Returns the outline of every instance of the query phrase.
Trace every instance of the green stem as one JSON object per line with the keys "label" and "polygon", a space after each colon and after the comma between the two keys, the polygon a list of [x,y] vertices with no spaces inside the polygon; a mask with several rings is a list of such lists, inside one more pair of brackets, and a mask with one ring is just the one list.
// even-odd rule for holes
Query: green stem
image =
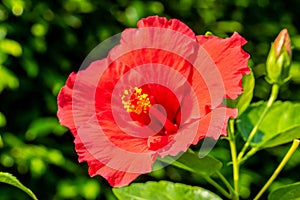
{"label": "green stem", "polygon": [[231,196],[234,192],[234,190],[231,185],[223,175],[223,174],[218,171],[216,172],[220,179],[225,185],[230,192],[230,194]]}
{"label": "green stem", "polygon": [[[217,174],[229,190],[231,192],[229,193],[220,185],[211,178],[207,176],[203,175],[200,177],[202,177],[209,183],[213,186],[221,193],[227,198],[230,199],[232,195],[231,194],[233,190],[229,183],[228,182],[220,172],[217,172]],[[185,169],[181,167],[176,165],[173,159],[169,160],[163,159],[158,157],[157,160],[158,160],[165,163],[170,164],[176,167],[178,167],[182,169]],[[188,149],[188,152],[196,155],[194,151],[192,149]],[[199,175],[201,175],[200,173]]]}
{"label": "green stem", "polygon": [[281,162],[276,169],[272,175],[263,187],[259,192],[254,199],[254,200],[258,200],[275,179],[281,171],[291,157],[298,147],[300,142],[300,140],[296,139],[293,142],[293,143],[289,150]]}
{"label": "green stem", "polygon": [[[225,185],[229,191],[231,193],[229,193],[221,186],[219,184],[209,177],[207,177],[203,176],[203,177],[206,181],[212,185],[222,193],[226,198],[230,199],[232,195],[233,190],[234,191],[230,184],[223,175],[223,174],[218,171],[216,173],[220,179]],[[189,149],[188,148],[188,152],[195,154],[195,152],[193,150]]]}
{"label": "green stem", "polygon": [[246,151],[250,145],[256,133],[264,118],[267,113],[276,99],[278,95],[279,90],[279,86],[278,84],[274,84],[273,86],[272,84],[272,89],[270,97],[267,103],[267,105],[264,110],[257,122],[256,124],[250,133],[248,138],[245,144],[240,152],[238,156],[238,161],[240,162]]}
{"label": "green stem", "polygon": [[231,194],[230,194],[221,186],[219,184],[209,177],[207,176],[202,177],[209,183],[213,186],[223,195],[227,198],[229,199],[231,198]]}
{"label": "green stem", "polygon": [[239,164],[237,159],[236,142],[236,141],[234,133],[234,120],[232,119],[229,120],[229,125],[228,132],[229,142],[231,153],[233,169],[233,174],[234,188],[234,192],[232,198],[234,200],[238,200],[239,198]]}
{"label": "green stem", "polygon": [[240,165],[244,163],[244,162],[258,151],[261,150],[257,147],[252,147],[243,158],[240,159],[239,162]]}

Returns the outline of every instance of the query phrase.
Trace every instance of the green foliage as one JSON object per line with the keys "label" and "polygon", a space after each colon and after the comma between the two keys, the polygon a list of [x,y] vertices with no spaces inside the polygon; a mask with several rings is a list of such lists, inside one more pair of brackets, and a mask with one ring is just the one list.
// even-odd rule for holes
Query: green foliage
{"label": "green foliage", "polygon": [[243,84],[242,82],[244,92],[236,99],[234,100],[227,99],[225,103],[226,103],[227,106],[234,108],[238,108],[238,112],[240,116],[248,107],[251,102],[253,95],[255,83],[255,79],[253,74],[252,72],[249,74],[244,76],[243,79]]}
{"label": "green foliage", "polygon": [[300,182],[298,182],[296,183],[287,185],[279,188],[271,192],[268,197],[269,200],[277,200],[279,196],[281,200],[299,200],[300,198]]}
{"label": "green foliage", "polygon": [[5,68],[0,65],[0,78],[1,76],[0,83],[0,93],[5,89],[3,88],[8,88],[6,87],[13,89],[17,88],[19,86],[19,82],[18,80],[12,72]]}
{"label": "green foliage", "polygon": [[4,115],[0,112],[0,127],[2,127],[6,125],[6,120]]}
{"label": "green foliage", "polygon": [[17,42],[13,40],[7,39],[3,39],[1,40],[0,41],[0,51],[14,56],[17,57],[22,55],[22,49],[21,45]]}
{"label": "green foliage", "polygon": [[49,134],[53,133],[57,135],[61,135],[65,133],[66,132],[66,128],[61,126],[58,122],[58,119],[53,117],[49,117],[45,118],[39,118],[35,120],[32,121],[26,133],[25,134],[26,139],[29,140],[33,140],[37,137],[44,137]]}
{"label": "green foliage", "polygon": [[4,183],[9,184],[18,188],[22,190],[28,194],[32,199],[37,200],[36,196],[32,193],[32,191],[23,185],[17,178],[12,175],[8,173],[2,172],[0,172],[0,182]]}
{"label": "green foliage", "polygon": [[74,182],[73,180],[68,180],[60,181],[57,185],[57,189],[58,191],[57,196],[58,196],[64,199],[70,199],[78,197],[76,196],[81,196],[85,198],[86,199],[92,199],[90,200],[96,199],[100,192],[100,188],[101,188],[99,184],[96,180],[92,179],[88,180],[82,179],[78,179]]}
{"label": "green foliage", "polygon": [[206,156],[202,158],[199,158],[195,153],[191,153],[187,152],[183,154],[176,160],[173,158],[168,156],[160,160],[163,162],[165,162],[182,169],[205,176],[210,176],[221,169],[223,164],[218,160],[210,156]]}
{"label": "green foliage", "polygon": [[[300,120],[299,116],[300,108],[300,103],[284,102],[279,101],[274,103],[259,127],[258,131],[252,142],[252,146],[256,146],[260,148],[264,148],[276,146],[290,142],[294,139],[300,138]],[[256,124],[266,105],[266,103],[259,102],[252,105],[240,116],[238,120],[237,125],[245,141],[246,141],[250,132]]]}
{"label": "green foliage", "polygon": [[178,183],[174,183],[165,181],[158,182],[148,182],[144,184],[137,183],[131,185],[127,187],[119,188],[114,188],[113,191],[119,200],[125,200],[129,199],[134,200],[163,200],[167,199],[178,200],[221,200],[217,195],[203,188],[194,186],[194,187]]}

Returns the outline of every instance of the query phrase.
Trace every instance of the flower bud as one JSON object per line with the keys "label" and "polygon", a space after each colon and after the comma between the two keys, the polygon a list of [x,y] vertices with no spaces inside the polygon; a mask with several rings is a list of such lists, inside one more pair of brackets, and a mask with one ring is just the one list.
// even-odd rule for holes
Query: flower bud
{"label": "flower bud", "polygon": [[273,44],[271,44],[271,48],[267,59],[266,66],[266,70],[267,74],[266,79],[270,84],[277,84],[281,85],[288,81],[290,77],[289,73],[290,69],[291,61],[291,49],[290,38],[287,29],[283,29],[279,34],[275,40]]}

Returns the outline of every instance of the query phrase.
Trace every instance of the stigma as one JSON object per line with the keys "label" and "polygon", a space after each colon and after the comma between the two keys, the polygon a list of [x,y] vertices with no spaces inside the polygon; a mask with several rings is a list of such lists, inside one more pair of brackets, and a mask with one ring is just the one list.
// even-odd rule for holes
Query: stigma
{"label": "stigma", "polygon": [[139,115],[139,114],[148,112],[151,106],[151,104],[149,96],[147,93],[143,93],[142,88],[135,87],[133,88],[124,90],[123,94],[121,98],[123,106],[126,111],[130,113],[135,113]]}

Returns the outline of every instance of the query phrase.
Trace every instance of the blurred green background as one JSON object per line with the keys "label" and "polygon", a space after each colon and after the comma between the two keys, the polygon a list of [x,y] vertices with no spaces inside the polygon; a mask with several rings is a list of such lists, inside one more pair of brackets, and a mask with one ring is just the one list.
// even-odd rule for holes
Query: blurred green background
{"label": "blurred green background", "polygon": [[[55,0],[50,1],[42,0],[3,0],[0,4],[0,171],[10,172],[19,178],[22,183],[31,189],[41,200],[82,199],[115,199],[106,181],[100,177],[89,178],[86,164],[78,164],[73,144],[73,138],[66,128],[60,126],[56,117],[56,96],[71,71],[77,71],[85,57],[93,48],[107,38],[121,32],[125,27],[136,27],[137,20],[150,15],[156,15],[179,19],[192,28],[196,34],[203,34],[208,31],[220,37],[226,37],[237,31],[248,40],[245,49],[251,56],[250,66],[254,69],[256,81],[254,102],[268,97],[270,88],[264,79],[264,64],[270,45],[282,28],[287,28],[291,36],[293,51],[292,80],[282,88],[279,99],[284,100],[300,101],[300,1],[294,0],[168,0],[161,1],[98,0],[67,0],[63,1]],[[288,146],[284,145],[279,147],[266,150],[259,153],[256,157],[251,159],[242,171],[241,182],[241,189],[244,199],[251,198],[250,192],[256,193],[263,182],[267,179],[286,152]],[[200,178],[170,166],[149,175],[144,175],[135,181],[157,180],[162,179],[202,186],[214,190]],[[300,154],[299,149],[270,189],[283,184],[295,182],[300,180]],[[0,200],[29,199],[26,194],[8,185],[0,184]],[[220,140],[212,154],[224,161],[231,159],[227,143]],[[231,177],[231,167],[225,167],[223,171],[227,177]]]}

